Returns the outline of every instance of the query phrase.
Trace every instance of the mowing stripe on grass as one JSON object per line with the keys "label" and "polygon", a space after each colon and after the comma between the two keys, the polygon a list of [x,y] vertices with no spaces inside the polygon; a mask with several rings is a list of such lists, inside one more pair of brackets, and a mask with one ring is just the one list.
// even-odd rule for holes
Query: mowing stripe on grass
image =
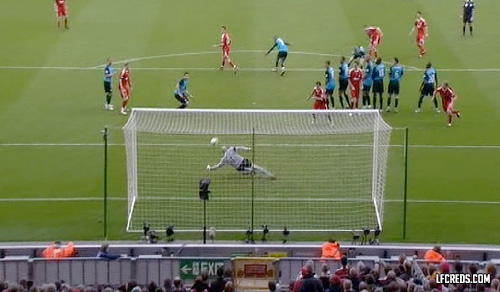
{"label": "mowing stripe on grass", "polygon": [[[0,143],[0,147],[98,147],[96,146],[102,147],[103,143],[4,143]],[[458,149],[500,149],[500,145],[424,145],[414,144],[416,145],[409,145],[410,148]],[[372,143],[364,145],[362,144],[290,144],[282,143],[280,144],[256,144],[257,146],[270,147],[274,146],[289,147],[373,147]],[[182,146],[205,147],[212,147],[212,145],[195,143],[162,143],[158,144],[141,144],[147,146]],[[108,146],[126,146],[122,143],[109,143]],[[399,144],[393,144],[388,147],[402,147],[405,145]]]}
{"label": "mowing stripe on grass", "polygon": [[[0,203],[5,202],[69,202],[92,201],[102,201],[103,197],[66,197],[68,198],[60,197],[53,197],[51,198],[0,198]],[[444,200],[408,199],[407,203],[426,204],[465,204],[484,205],[489,204],[500,205],[500,201],[479,201],[457,200]],[[313,199],[309,198],[307,199],[287,198],[287,200],[298,201],[307,201],[330,202],[371,202],[371,200],[364,200],[362,199],[358,200],[338,198],[321,198]],[[143,200],[182,200],[191,201],[199,198],[175,197],[144,197]],[[247,201],[251,198],[231,197],[221,198],[221,200],[236,201]],[[284,198],[257,198],[256,201],[282,201]],[[108,200],[113,201],[127,201],[127,197],[108,197]],[[384,201],[387,203],[401,203],[404,201],[400,199],[389,199]]]}

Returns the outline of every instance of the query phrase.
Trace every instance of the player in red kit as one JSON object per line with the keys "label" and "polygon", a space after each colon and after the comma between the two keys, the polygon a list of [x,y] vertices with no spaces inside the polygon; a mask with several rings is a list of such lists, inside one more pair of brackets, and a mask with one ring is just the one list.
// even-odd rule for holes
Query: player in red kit
{"label": "player in red kit", "polygon": [[416,42],[419,49],[419,57],[421,57],[426,54],[425,41],[425,40],[428,36],[428,33],[427,24],[424,18],[422,17],[421,12],[417,12],[417,17],[414,26],[410,32],[410,36],[415,30],[416,28],[417,32],[416,37]]}
{"label": "player in red kit", "polygon": [[238,70],[238,66],[236,66],[234,62],[230,59],[231,47],[231,39],[227,30],[226,26],[222,26],[221,44],[215,45],[221,47],[222,51],[222,63],[220,69],[220,70],[224,70],[226,64],[228,63],[232,68],[235,74],[236,74]]}
{"label": "player in red kit", "polygon": [[363,77],[363,73],[359,66],[359,62],[355,60],[354,64],[354,68],[350,70],[349,75],[349,81],[351,97],[351,103],[350,105],[351,109],[358,109],[359,105],[360,87],[361,81]]}
{"label": "player in red kit", "polygon": [[[321,82],[317,81],[316,84],[311,93],[307,98],[306,100],[308,100],[314,97],[314,102],[313,109],[316,110],[327,110],[328,108],[328,102],[326,98],[325,90],[321,87]],[[312,124],[316,123],[316,118],[314,114],[311,116],[313,117]],[[328,114],[328,118],[331,124],[331,118]]]}
{"label": "player in red kit", "polygon": [[452,119],[453,115],[455,115],[459,118],[460,118],[460,114],[458,110],[455,110],[453,106],[454,102],[457,98],[455,93],[453,90],[446,81],[441,84],[443,85],[438,88],[437,88],[433,95],[433,101],[436,97],[438,93],[441,96],[442,100],[442,107],[444,112],[446,113],[448,122],[448,127],[451,127],[452,123]]}
{"label": "player in red kit", "polygon": [[55,6],[57,18],[57,24],[59,29],[61,28],[63,21],[65,29],[69,29],[68,22],[68,16],[66,4],[66,0],[55,0]]}
{"label": "player in red kit", "polygon": [[372,57],[378,58],[378,47],[381,43],[383,35],[382,31],[379,27],[371,26],[366,26],[365,24],[364,30],[367,35],[370,39],[369,51],[369,55]]}
{"label": "player in red kit", "polygon": [[127,115],[127,105],[130,98],[130,91],[132,88],[132,84],[130,80],[129,64],[125,62],[125,65],[120,74],[119,85],[119,89],[122,99],[122,103],[121,114],[123,115]]}

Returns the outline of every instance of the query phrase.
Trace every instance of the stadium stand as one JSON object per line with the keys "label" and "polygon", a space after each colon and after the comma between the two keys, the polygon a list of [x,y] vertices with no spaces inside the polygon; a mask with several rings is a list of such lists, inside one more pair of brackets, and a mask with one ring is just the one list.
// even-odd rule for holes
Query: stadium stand
{"label": "stadium stand", "polygon": [[[279,271],[276,280],[278,287],[273,289],[282,291],[298,285],[303,277],[311,277],[311,272],[319,277],[324,288],[331,292],[342,291],[349,291],[350,287],[355,291],[383,289],[387,291],[431,291],[435,289],[454,291],[480,291],[493,288],[479,285],[475,287],[439,287],[433,280],[436,274],[453,272],[488,273],[492,278],[491,286],[498,285],[498,266],[500,255],[500,249],[495,247],[445,246],[441,248],[447,260],[439,264],[428,263],[424,258],[425,252],[436,248],[431,246],[405,245],[389,245],[373,246],[341,245],[341,249],[346,256],[341,261],[321,258],[321,245],[272,245],[214,244],[210,245],[192,244],[159,244],[155,245],[137,244],[118,244],[110,245],[109,252],[123,255],[119,259],[111,260],[96,257],[103,250],[101,245],[80,245],[76,244],[77,257],[61,259],[45,259],[40,256],[47,245],[15,246],[0,246],[0,291],[11,292],[75,292],[112,291],[132,292],[136,286],[135,292],[169,292],[171,288],[159,287],[157,283],[164,283],[170,287],[171,279],[180,286],[179,280],[184,270],[183,264],[187,261],[205,260],[213,262],[217,261],[222,263],[224,270],[224,283],[231,281],[232,259],[236,256],[271,256],[280,254]],[[184,278],[187,287],[191,287],[196,276],[193,272],[190,279]],[[207,283],[211,280],[215,280],[217,274],[214,267],[210,267],[213,278],[201,280]],[[233,288],[232,284],[226,289],[230,292]],[[304,292],[296,287],[295,292]],[[222,286],[219,281],[217,291]]]}

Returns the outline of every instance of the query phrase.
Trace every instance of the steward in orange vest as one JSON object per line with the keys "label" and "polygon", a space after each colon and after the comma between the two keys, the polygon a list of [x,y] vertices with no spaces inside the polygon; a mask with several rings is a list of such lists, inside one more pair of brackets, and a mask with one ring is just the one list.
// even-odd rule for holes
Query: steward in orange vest
{"label": "steward in orange vest", "polygon": [[323,244],[322,249],[322,256],[320,256],[324,259],[329,258],[337,260],[340,260],[341,258],[340,245],[335,240],[331,240]]}
{"label": "steward in orange vest", "polygon": [[433,263],[437,264],[447,260],[442,255],[440,246],[435,246],[433,249],[429,250],[425,253],[424,258],[428,263]]}
{"label": "steward in orange vest", "polygon": [[43,252],[42,254],[44,258],[49,259],[58,259],[71,257],[75,255],[76,251],[74,244],[75,243],[69,242],[66,247],[61,246],[61,242],[55,242],[54,244],[50,244]]}

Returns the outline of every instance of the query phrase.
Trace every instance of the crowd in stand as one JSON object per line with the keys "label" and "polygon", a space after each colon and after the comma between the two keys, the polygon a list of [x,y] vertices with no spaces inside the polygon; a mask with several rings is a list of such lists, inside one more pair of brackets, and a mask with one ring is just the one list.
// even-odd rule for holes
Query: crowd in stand
{"label": "crowd in stand", "polygon": [[33,281],[22,280],[18,283],[0,282],[0,292],[234,292],[232,277],[232,271],[218,268],[216,279],[210,282],[208,273],[202,272],[200,276],[196,277],[195,281],[191,287],[185,287],[183,281],[177,276],[174,280],[166,279],[162,285],[152,282],[145,286],[139,286],[136,282],[132,281],[116,287],[103,285],[104,286],[86,286],[82,285],[74,286],[69,285],[63,281],[47,284],[40,286],[35,286]]}
{"label": "crowd in stand", "polygon": [[[324,264],[319,274],[314,273],[314,264],[311,260],[302,269],[298,277],[290,286],[291,292],[416,292],[428,291],[433,292],[453,292],[476,291],[496,292],[500,290],[500,276],[497,272],[495,264],[489,263],[481,270],[477,264],[470,264],[466,270],[461,262],[455,262],[452,266],[444,259],[438,262],[425,262],[418,265],[413,257],[407,257],[402,254],[396,264],[390,264],[380,261],[370,268],[361,261],[353,266],[349,266],[346,256],[341,257],[341,267],[331,273],[328,265]],[[489,274],[491,278],[491,284],[445,285],[436,283],[436,276],[441,273],[452,273]]]}
{"label": "crowd in stand", "polygon": [[[483,266],[471,262],[465,267],[460,261],[448,262],[438,246],[426,252],[423,261],[418,262],[415,258],[401,255],[396,263],[377,262],[373,265],[366,265],[360,261],[350,266],[347,257],[340,256],[339,244],[332,240],[323,246],[323,263],[320,271],[315,271],[315,266],[312,260],[307,262],[302,268],[296,279],[289,285],[272,281],[268,283],[269,292],[285,291],[296,292],[467,292],[471,291],[500,292],[500,277],[495,264],[489,263]],[[216,274],[216,279],[210,282],[208,273],[203,272],[194,281],[191,287],[184,287],[183,281],[177,277],[172,281],[168,278],[161,286],[152,281],[149,285],[141,286],[132,281],[118,287],[104,286],[71,286],[63,282],[35,286],[33,281],[21,281],[17,283],[6,283],[0,282],[0,292],[235,292],[232,276],[232,271],[219,268]],[[448,273],[467,274],[489,274],[491,280],[490,284],[466,284],[446,285],[436,283],[436,276]],[[42,255],[47,258],[60,258],[74,255],[75,251],[73,243],[62,247],[59,242],[47,247]],[[115,260],[121,256],[108,253],[108,245],[104,243],[96,257],[108,260]],[[340,263],[340,268],[331,271],[328,263],[332,260]]]}

